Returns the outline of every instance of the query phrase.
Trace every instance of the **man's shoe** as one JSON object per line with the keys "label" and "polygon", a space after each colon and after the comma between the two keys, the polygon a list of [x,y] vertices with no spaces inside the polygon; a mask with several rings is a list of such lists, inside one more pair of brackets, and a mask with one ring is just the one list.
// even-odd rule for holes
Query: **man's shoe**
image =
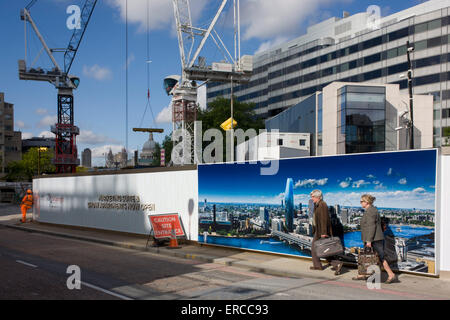
{"label": "man's shoe", "polygon": [[320,267],[316,267],[312,266],[311,265],[310,270],[318,270],[322,271],[324,269]]}

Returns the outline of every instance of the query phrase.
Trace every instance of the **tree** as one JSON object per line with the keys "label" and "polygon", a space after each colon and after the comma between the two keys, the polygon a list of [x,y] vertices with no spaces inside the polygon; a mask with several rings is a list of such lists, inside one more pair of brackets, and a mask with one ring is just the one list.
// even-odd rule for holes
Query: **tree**
{"label": "tree", "polygon": [[153,157],[152,166],[158,167],[160,166],[161,158],[161,146],[160,144],[156,142],[155,145],[155,150],[153,154]]}
{"label": "tree", "polygon": [[[223,132],[220,126],[222,123],[231,117],[231,100],[219,97],[209,104],[206,110],[199,110],[197,119],[202,122],[202,138],[208,129],[217,129]],[[254,103],[246,103],[240,102],[234,99],[233,104],[233,119],[238,123],[234,130],[241,129],[245,132],[249,129],[254,129],[258,135],[260,129],[264,129],[265,125],[263,119],[257,116],[254,111],[255,106]],[[225,155],[227,149],[225,135],[223,138],[223,145],[222,154]],[[202,145],[203,151],[212,142],[204,141]],[[237,136],[234,137],[236,147],[237,144]]]}
{"label": "tree", "polygon": [[173,142],[171,137],[171,133],[170,135],[166,135],[162,143],[162,148],[165,149],[165,164],[167,165],[171,160],[171,155],[173,147]]}
{"label": "tree", "polygon": [[31,148],[22,156],[22,160],[17,162],[12,162],[8,164],[7,169],[8,173],[5,177],[7,181],[21,181],[26,180],[31,181],[33,177],[39,173],[41,174],[46,173],[44,174],[54,173],[56,170],[55,166],[52,163],[52,159],[54,155],[53,150],[49,149],[39,151],[39,148]]}

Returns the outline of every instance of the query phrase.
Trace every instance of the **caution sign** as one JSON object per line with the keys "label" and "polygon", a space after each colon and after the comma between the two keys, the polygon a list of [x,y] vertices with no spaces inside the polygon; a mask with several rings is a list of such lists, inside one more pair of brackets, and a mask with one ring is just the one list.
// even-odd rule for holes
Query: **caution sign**
{"label": "caution sign", "polygon": [[177,238],[184,237],[186,236],[183,225],[181,219],[178,214],[162,214],[160,215],[150,215],[148,216],[153,229],[153,235],[157,240],[171,238],[172,229],[174,229]]}

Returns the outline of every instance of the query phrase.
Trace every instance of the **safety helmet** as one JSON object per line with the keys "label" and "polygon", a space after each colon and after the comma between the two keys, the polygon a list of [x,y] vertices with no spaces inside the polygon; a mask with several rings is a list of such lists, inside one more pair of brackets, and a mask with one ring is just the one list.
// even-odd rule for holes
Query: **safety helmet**
{"label": "safety helmet", "polygon": [[31,194],[32,192],[29,188],[27,191],[27,194]]}

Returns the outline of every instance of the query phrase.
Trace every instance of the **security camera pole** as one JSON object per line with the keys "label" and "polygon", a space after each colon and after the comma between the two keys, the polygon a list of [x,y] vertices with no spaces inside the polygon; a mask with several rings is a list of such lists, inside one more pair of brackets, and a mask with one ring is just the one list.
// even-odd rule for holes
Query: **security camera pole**
{"label": "security camera pole", "polygon": [[410,149],[414,149],[414,127],[413,108],[413,100],[412,79],[412,65],[410,55],[410,53],[414,51],[414,46],[413,48],[410,44],[408,40],[407,43],[407,48],[408,70],[408,85],[409,95],[410,127]]}

